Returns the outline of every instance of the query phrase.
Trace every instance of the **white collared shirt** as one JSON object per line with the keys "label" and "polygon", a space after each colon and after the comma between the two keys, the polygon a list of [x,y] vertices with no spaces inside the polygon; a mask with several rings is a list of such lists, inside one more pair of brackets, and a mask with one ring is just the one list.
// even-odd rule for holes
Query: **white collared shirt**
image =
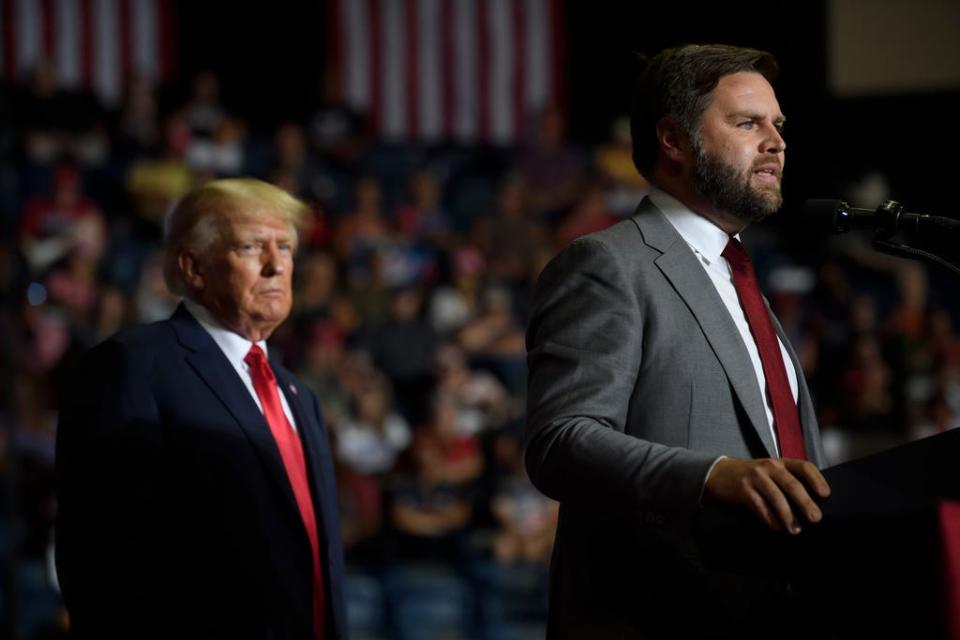
{"label": "white collared shirt", "polygon": [[[221,325],[205,307],[191,300],[184,298],[183,303],[187,310],[208,333],[224,354],[237,373],[260,410],[264,411],[254,387],[249,368],[244,359],[254,343]],[[278,391],[283,410],[292,428],[296,431],[296,423],[286,398],[278,383]],[[267,355],[267,346],[266,341],[260,341],[256,343]]]}
{"label": "white collared shirt", "polygon": [[[702,216],[693,212],[678,200],[660,189],[652,187],[649,196],[651,200],[664,215],[692,250],[716,289],[735,324],[749,355],[763,399],[769,428],[779,456],[779,445],[774,425],[772,408],[768,394],[760,356],[733,282],[730,265],[721,255],[729,240],[727,233]],[[797,373],[783,342],[777,337],[794,401],[798,399],[798,382]]]}

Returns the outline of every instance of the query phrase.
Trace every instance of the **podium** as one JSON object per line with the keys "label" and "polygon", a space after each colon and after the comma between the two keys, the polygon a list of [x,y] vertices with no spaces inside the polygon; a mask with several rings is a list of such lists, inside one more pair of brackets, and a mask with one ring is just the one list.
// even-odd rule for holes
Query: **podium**
{"label": "podium", "polygon": [[833,491],[829,498],[818,501],[825,517],[816,525],[807,522],[798,536],[770,531],[745,507],[713,504],[704,508],[696,524],[696,534],[706,563],[717,569],[749,574],[780,577],[794,584],[812,613],[823,621],[824,637],[841,639],[870,637],[957,638],[960,585],[951,584],[960,573],[960,568],[945,565],[960,558],[960,539],[953,538],[960,526],[942,519],[957,517],[951,501],[960,501],[960,428],[874,455],[831,467],[822,471]]}

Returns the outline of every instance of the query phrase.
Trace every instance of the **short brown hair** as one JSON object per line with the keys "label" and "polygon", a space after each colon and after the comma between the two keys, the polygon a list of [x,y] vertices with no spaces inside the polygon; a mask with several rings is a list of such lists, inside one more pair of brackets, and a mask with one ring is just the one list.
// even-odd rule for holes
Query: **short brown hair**
{"label": "short brown hair", "polygon": [[271,184],[252,178],[232,178],[211,181],[195,189],[184,196],[167,216],[165,223],[163,275],[168,288],[175,294],[185,295],[186,288],[179,265],[179,256],[186,251],[200,257],[206,254],[221,237],[224,222],[239,219],[259,219],[279,217],[289,223],[295,244],[297,240],[297,227],[306,210],[306,205],[282,189]]}
{"label": "short brown hair", "polygon": [[757,72],[772,82],[780,70],[773,55],[764,51],[727,45],[685,45],[664,50],[652,58],[638,76],[634,89],[631,119],[631,131],[633,142],[633,161],[639,172],[649,178],[654,167],[659,147],[656,131],[657,123],[664,117],[670,117],[691,137],[696,136],[701,116],[709,104],[709,96],[723,76],[741,72]]}

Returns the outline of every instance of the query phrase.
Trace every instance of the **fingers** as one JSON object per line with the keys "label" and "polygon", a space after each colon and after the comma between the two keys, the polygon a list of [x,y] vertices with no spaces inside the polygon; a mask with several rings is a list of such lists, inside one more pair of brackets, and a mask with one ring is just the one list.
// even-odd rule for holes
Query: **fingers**
{"label": "fingers", "polygon": [[797,535],[801,530],[801,526],[795,514],[795,509],[804,515],[810,522],[817,522],[821,519],[822,515],[819,509],[810,497],[802,483],[798,480],[781,464],[771,461],[769,465],[769,475],[763,477],[762,484],[764,494],[787,531]]}
{"label": "fingers", "polygon": [[772,530],[785,530],[795,535],[801,531],[798,513],[814,524],[822,519],[822,513],[807,490],[808,485],[818,497],[826,497],[830,492],[829,486],[819,470],[810,462],[798,460],[761,459],[757,460],[721,459],[716,464],[705,486],[706,490],[717,499],[745,504]]}
{"label": "fingers", "polygon": [[747,491],[746,503],[757,516],[771,529],[775,531],[779,531],[783,528],[779,519],[775,517],[769,508],[763,495],[758,491],[751,489]]}
{"label": "fingers", "polygon": [[820,498],[825,498],[829,496],[831,492],[829,485],[819,469],[813,464],[807,461],[791,459],[783,459],[784,466],[795,476],[801,477],[816,493]]}

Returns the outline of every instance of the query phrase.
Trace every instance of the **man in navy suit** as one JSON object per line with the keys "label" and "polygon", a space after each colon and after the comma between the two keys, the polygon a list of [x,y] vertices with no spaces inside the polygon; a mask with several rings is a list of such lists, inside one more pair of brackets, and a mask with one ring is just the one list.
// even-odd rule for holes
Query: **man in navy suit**
{"label": "man in navy suit", "polygon": [[164,274],[169,287],[185,299],[170,320],[125,330],[92,350],[81,365],[61,414],[57,446],[58,515],[56,532],[58,574],[75,637],[318,639],[345,638],[342,555],[331,454],[316,397],[284,368],[266,359],[266,340],[291,311],[293,257],[303,204],[278,188],[249,178],[213,181],[186,195],[167,219]]}

